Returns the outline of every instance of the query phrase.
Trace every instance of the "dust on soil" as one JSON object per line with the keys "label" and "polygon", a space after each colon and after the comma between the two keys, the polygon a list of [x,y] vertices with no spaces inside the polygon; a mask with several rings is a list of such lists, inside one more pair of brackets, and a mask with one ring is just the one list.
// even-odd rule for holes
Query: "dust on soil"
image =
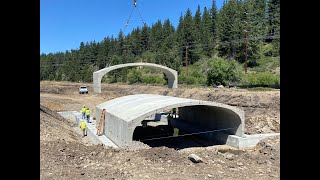
{"label": "dust on soil", "polygon": [[[86,137],[82,138],[78,127],[58,116],[57,111],[79,111],[83,105],[92,108],[101,103],[114,98],[132,94],[157,94],[219,102],[239,107],[245,111],[246,117],[246,134],[252,134],[259,133],[280,132],[280,91],[272,91],[254,92],[240,89],[192,88],[169,89],[165,87],[138,85],[102,84],[102,94],[96,95],[92,94],[93,90],[92,84],[63,82],[51,82],[45,81],[40,83],[40,179],[47,179],[163,179],[280,179],[280,137],[269,138],[260,142],[254,149],[238,150],[223,145],[217,146],[188,148],[177,150],[165,147],[159,147],[137,150],[115,149],[98,145],[92,145]],[[203,159],[203,163],[192,163],[187,156],[193,153]],[[89,90],[89,94],[78,95],[78,88],[82,85],[86,85]]]}

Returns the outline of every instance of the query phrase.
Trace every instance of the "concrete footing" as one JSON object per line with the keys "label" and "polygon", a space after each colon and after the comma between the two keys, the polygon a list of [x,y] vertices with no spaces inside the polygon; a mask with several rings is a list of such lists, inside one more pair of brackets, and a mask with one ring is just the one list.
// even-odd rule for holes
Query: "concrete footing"
{"label": "concrete footing", "polygon": [[[245,133],[243,137],[242,137],[234,135],[230,135],[222,133],[217,134],[219,135],[214,136],[218,141],[223,142],[227,145],[240,149],[246,149],[255,147],[260,140],[274,136],[280,136],[280,133],[262,134],[246,135]],[[87,124],[87,135],[90,139],[93,144],[103,144],[110,147],[118,148],[119,147],[108,138],[105,135],[97,136],[97,130],[96,126],[95,121],[93,122],[91,118],[91,123]],[[58,112],[60,115],[67,119],[71,120],[79,126],[80,123],[82,119],[81,114],[80,112],[74,111],[68,111],[66,112]]]}
{"label": "concrete footing", "polygon": [[245,135],[245,137],[241,137],[233,135],[228,135],[228,137],[226,143],[227,145],[240,149],[252,148],[256,146],[259,141],[273,136],[280,136],[280,133],[272,133],[268,134],[259,134],[249,135]]}
{"label": "concrete footing", "polygon": [[[106,146],[117,148],[119,147],[116,145],[109,139],[104,135],[99,136],[95,133],[97,133],[97,129],[95,123],[95,121],[92,121],[92,116],[89,124],[88,122],[87,125],[87,135],[92,143],[95,144],[103,144]],[[79,126],[81,121],[82,121],[82,115],[80,112],[74,111],[69,111],[67,112],[58,112],[60,115],[67,119],[71,120]]]}

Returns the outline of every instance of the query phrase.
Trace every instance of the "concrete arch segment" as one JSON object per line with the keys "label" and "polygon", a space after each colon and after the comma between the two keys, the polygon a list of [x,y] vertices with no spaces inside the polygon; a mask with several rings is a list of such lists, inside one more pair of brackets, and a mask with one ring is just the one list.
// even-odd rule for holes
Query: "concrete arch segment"
{"label": "concrete arch segment", "polygon": [[[123,146],[132,141],[133,134],[136,127],[141,125],[141,121],[149,116],[162,111],[165,109],[178,108],[180,117],[188,123],[193,123],[217,129],[227,127],[236,127],[228,133],[240,137],[244,137],[244,130],[245,124],[244,111],[235,107],[215,102],[205,101],[190,99],[167,96],[147,94],[135,95],[125,96],[108,101],[97,106],[95,116],[100,118],[102,109],[106,109],[104,129],[103,133],[114,142],[117,146]],[[99,124],[99,119],[97,119],[97,124]]]}
{"label": "concrete arch segment", "polygon": [[178,75],[177,71],[162,65],[150,63],[128,63],[126,64],[121,64],[113,66],[108,67],[97,71],[93,73],[93,83],[94,93],[101,93],[101,81],[103,76],[109,72],[113,70],[126,67],[139,66],[145,66],[150,67],[157,68],[163,71],[166,75],[168,79],[168,87],[171,88],[177,88],[178,84]]}

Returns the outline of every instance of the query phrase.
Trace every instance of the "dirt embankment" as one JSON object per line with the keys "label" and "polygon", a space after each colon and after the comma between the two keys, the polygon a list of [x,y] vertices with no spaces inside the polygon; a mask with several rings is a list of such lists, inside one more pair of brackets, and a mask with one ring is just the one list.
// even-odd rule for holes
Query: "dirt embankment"
{"label": "dirt embankment", "polygon": [[[177,151],[173,149],[164,147],[130,151],[123,149],[119,149],[107,148],[101,145],[87,145],[82,142],[79,134],[75,133],[69,123],[59,118],[57,120],[58,115],[53,112],[40,111],[41,134],[40,141],[40,179],[107,179],[131,179],[135,180],[146,179],[245,179],[279,179],[280,171],[280,154],[279,138],[268,139],[260,142],[256,148],[251,150],[235,150],[224,146],[218,147],[194,148],[185,149]],[[204,161],[201,163],[192,163],[187,157],[192,153],[197,155]]]}
{"label": "dirt embankment", "polygon": [[[242,89],[214,88],[205,87],[203,88],[187,88],[169,89],[165,86],[161,87],[157,86],[139,85],[109,84],[102,84],[102,94],[93,94],[92,84],[88,84],[64,82],[50,82],[46,81],[40,83],[40,89],[41,101],[49,108],[56,111],[67,111],[74,110],[79,111],[83,105],[93,108],[97,105],[108,100],[127,95],[138,94],[156,94],[172,96],[219,102],[238,107],[245,111],[245,129],[246,127],[245,133],[250,134],[280,132],[280,91],[276,90],[272,91],[250,91]],[[89,94],[79,95],[78,89],[81,85],[87,85],[89,90]],[[94,115],[94,108],[92,113]]]}

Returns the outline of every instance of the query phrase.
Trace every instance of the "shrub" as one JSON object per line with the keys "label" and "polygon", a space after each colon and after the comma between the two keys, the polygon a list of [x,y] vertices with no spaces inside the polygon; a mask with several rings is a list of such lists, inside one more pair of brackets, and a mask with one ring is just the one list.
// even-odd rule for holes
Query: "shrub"
{"label": "shrub", "polygon": [[273,48],[274,49],[272,44],[271,43],[267,43],[269,44],[266,44],[261,47],[261,51],[264,56],[272,56],[273,54],[273,50],[274,52]]}
{"label": "shrub", "polygon": [[152,84],[159,84],[163,85],[167,83],[166,82],[162,74],[143,74],[142,79],[143,79],[143,83]]}
{"label": "shrub", "polygon": [[216,58],[208,60],[207,64],[208,68],[207,82],[208,85],[227,85],[236,83],[240,81],[241,79],[241,67],[239,63],[238,63],[234,60],[227,60],[220,58]]}
{"label": "shrub", "polygon": [[193,84],[197,84],[197,80],[196,77],[190,75],[182,74],[179,76],[179,82],[181,83],[190,84],[188,85]]}
{"label": "shrub", "polygon": [[179,83],[192,84],[198,85],[202,85],[206,84],[206,82],[207,78],[205,73],[200,63],[198,62],[194,63],[194,64],[187,67],[184,67],[180,69],[179,79]]}
{"label": "shrub", "polygon": [[135,69],[131,69],[128,74],[127,77],[129,84],[137,83],[141,83],[143,82],[142,73],[141,71]]}
{"label": "shrub", "polygon": [[280,76],[278,75],[273,74],[269,72],[260,72],[262,73],[245,74],[243,77],[241,84],[244,85],[265,86],[272,85],[280,85]]}

